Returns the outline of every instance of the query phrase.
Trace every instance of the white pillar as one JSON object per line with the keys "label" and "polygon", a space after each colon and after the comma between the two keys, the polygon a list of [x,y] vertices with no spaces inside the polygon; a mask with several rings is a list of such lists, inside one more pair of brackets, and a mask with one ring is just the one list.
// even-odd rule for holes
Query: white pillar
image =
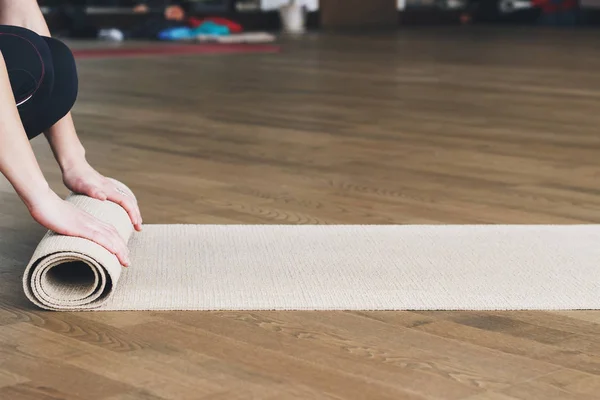
{"label": "white pillar", "polygon": [[[281,5],[287,4],[290,0],[261,0],[261,10],[278,10]],[[314,11],[318,10],[318,0],[300,0],[300,2],[306,6],[309,11]]]}

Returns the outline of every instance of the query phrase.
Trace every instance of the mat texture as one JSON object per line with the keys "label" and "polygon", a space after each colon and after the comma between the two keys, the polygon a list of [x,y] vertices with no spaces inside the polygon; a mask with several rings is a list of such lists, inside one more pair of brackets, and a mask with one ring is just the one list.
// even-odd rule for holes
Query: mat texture
{"label": "mat texture", "polygon": [[48,232],[39,244],[23,277],[25,293],[39,307],[54,310],[395,310],[593,309],[600,308],[600,227],[592,225],[552,226],[513,226],[491,225],[469,226],[403,226],[183,225],[149,225],[140,233],[134,231],[124,210],[112,202],[103,202],[72,194],[68,201],[113,225],[128,242],[132,266],[127,269],[122,268],[114,255],[95,244],[84,239],[61,236]]}

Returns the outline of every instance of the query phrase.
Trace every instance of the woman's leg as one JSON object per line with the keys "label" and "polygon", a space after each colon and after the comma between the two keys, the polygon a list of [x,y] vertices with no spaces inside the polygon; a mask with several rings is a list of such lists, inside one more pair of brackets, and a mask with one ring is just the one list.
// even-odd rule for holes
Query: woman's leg
{"label": "woman's leg", "polygon": [[76,65],[74,57],[71,51],[65,44],[55,38],[42,37],[50,51],[52,68],[54,72],[54,81],[52,90],[49,95],[47,104],[37,112],[37,119],[29,121],[26,130],[34,135],[38,135],[46,131],[58,122],[70,112],[75,103],[78,93],[78,77]]}
{"label": "woman's leg", "polygon": [[1,25],[0,30],[0,51],[5,61],[14,98],[23,124],[26,130],[28,137],[32,138],[42,132],[35,132],[28,129],[31,123],[37,119],[41,110],[47,106],[53,89],[54,79],[54,69],[52,63],[52,56],[49,48],[43,38],[30,30],[19,27]]}
{"label": "woman's leg", "polygon": [[72,52],[61,42],[55,39],[41,36],[24,28],[12,26],[0,26],[0,51],[6,63],[12,90],[23,125],[29,139],[32,139],[50,128],[70,111],[76,99],[78,91],[78,83],[77,72]]}

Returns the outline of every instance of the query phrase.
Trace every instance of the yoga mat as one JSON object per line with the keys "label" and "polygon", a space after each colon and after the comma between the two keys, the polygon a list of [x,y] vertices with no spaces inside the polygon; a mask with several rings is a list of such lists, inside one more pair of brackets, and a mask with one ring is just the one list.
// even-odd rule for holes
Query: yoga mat
{"label": "yoga mat", "polygon": [[38,245],[23,276],[24,289],[28,298],[39,307],[51,310],[444,310],[587,309],[600,309],[600,227],[593,225],[552,226],[456,225],[401,226],[311,225],[146,225],[141,233],[134,231],[124,210],[118,205],[72,194],[67,201],[115,226],[128,243],[132,266],[124,270],[110,252],[85,239],[60,236],[49,231]]}

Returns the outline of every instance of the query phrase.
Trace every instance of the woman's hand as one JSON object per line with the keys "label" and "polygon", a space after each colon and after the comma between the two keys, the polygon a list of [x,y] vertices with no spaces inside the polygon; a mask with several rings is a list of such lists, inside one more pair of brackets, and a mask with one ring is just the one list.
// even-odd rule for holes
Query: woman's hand
{"label": "woman's hand", "polygon": [[114,180],[103,176],[94,169],[86,162],[82,162],[63,170],[63,181],[67,188],[76,193],[81,194],[103,201],[108,200],[120,205],[126,210],[136,231],[141,231],[142,227],[142,219],[135,195],[125,187]]}
{"label": "woman's hand", "polygon": [[122,265],[126,267],[130,265],[128,248],[124,240],[112,225],[105,223],[62,199],[49,188],[46,192],[38,194],[33,202],[27,204],[30,213],[37,222],[48,229],[62,235],[75,237],[79,237],[90,240],[102,246],[112,253],[116,255]]}
{"label": "woman's hand", "polygon": [[90,166],[85,157],[85,150],[76,133],[72,117],[70,112],[45,133],[57,161],[61,169],[64,183],[71,191],[104,201],[109,200],[122,206],[127,212],[136,230],[141,230],[142,220],[135,196],[125,187],[114,180],[105,177]]}

